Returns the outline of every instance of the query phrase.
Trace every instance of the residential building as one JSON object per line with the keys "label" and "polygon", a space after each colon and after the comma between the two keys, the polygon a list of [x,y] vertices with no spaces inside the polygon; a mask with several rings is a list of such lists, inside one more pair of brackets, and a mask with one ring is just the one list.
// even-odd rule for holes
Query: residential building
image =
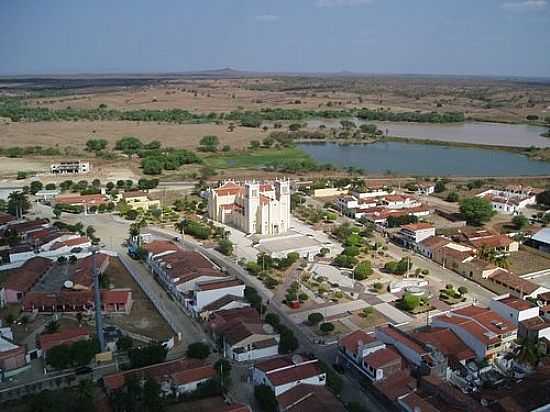
{"label": "residential building", "polygon": [[442,236],[431,236],[419,242],[417,246],[417,249],[419,253],[431,259],[433,258],[433,254],[435,249],[441,248],[452,241]]}
{"label": "residential building", "polygon": [[498,268],[490,274],[487,278],[478,280],[478,283],[498,294],[509,294],[523,299],[528,298],[535,298],[539,295],[549,291],[549,289],[522,278],[515,273],[502,268]]}
{"label": "residential building", "polygon": [[[72,272],[71,279],[73,283],[73,289],[77,290],[80,289],[92,289],[94,280],[93,279],[93,272],[94,256],[88,254],[88,256],[78,260],[71,269]],[[99,276],[102,276],[109,266],[111,257],[104,253],[97,253],[95,256],[95,263],[96,271]]]}
{"label": "residential building", "polygon": [[412,368],[425,370],[430,374],[434,373],[438,375],[445,376],[447,369],[447,359],[434,347],[427,347],[410,335],[388,323],[387,325],[377,327],[375,331],[377,339],[392,347],[398,351],[401,356],[405,359]]}
{"label": "residential building", "polygon": [[277,397],[280,412],[345,412],[347,408],[324,386],[305,384],[300,384],[285,392]]}
{"label": "residential building", "polygon": [[127,191],[122,194],[123,199],[130,208],[135,209],[141,209],[145,211],[152,209],[160,209],[161,205],[160,200],[152,200],[146,192],[140,191]]}
{"label": "residential building", "polygon": [[185,298],[185,303],[195,316],[199,316],[206,306],[226,295],[231,295],[243,298],[245,286],[243,282],[235,278],[227,278],[229,279],[216,280],[197,283],[194,289],[189,292]]}
{"label": "residential building", "polygon": [[521,322],[533,318],[538,317],[539,313],[539,307],[527,300],[518,298],[509,294],[506,294],[492,299],[489,303],[489,308],[497,313],[502,317],[510,321],[516,326]]}
{"label": "residential building", "polygon": [[546,319],[540,316],[529,318],[522,321],[519,324],[518,336],[524,338],[530,339],[536,342],[540,340],[546,339],[546,341],[550,342],[550,319]]}
{"label": "residential building", "polygon": [[111,201],[105,195],[99,194],[90,194],[88,195],[64,195],[55,197],[55,203],[60,205],[81,206],[84,212],[84,213],[88,213],[91,209],[96,208],[101,205],[106,205]]}
{"label": "residential building", "polygon": [[50,259],[39,257],[35,257],[26,261],[21,267],[10,270],[7,278],[1,286],[0,293],[0,307],[6,304],[21,303],[26,293],[28,293],[32,288],[54,264]]}
{"label": "residential building", "polygon": [[223,331],[227,325],[235,321],[243,321],[249,323],[261,323],[260,315],[256,309],[249,306],[247,307],[235,308],[211,312],[208,318],[208,330],[216,341],[220,337],[221,331]]}
{"label": "residential building", "polygon": [[434,193],[435,191],[435,184],[430,182],[423,182],[421,183],[417,183],[415,189],[416,194],[419,195],[423,196],[427,196]]}
{"label": "residential building", "polygon": [[384,182],[379,181],[377,182],[367,182],[359,188],[357,188],[351,191],[352,195],[359,199],[364,199],[376,197],[382,197],[393,194],[394,190]]}
{"label": "residential building", "polygon": [[509,214],[518,214],[527,206],[536,204],[536,194],[532,188],[519,185],[511,185],[501,189],[489,189],[477,195],[490,201],[494,210],[500,213]]}
{"label": "residential building", "polygon": [[501,234],[488,230],[481,229],[481,230],[476,229],[472,231],[465,230],[461,230],[458,236],[455,237],[455,240],[472,247],[479,253],[484,252],[484,253],[493,252],[498,257],[507,255],[519,251],[519,242],[512,239],[509,236]]}
{"label": "residential building", "polygon": [[528,242],[533,246],[538,249],[544,252],[550,253],[550,228],[541,228],[538,232],[534,234]]}
{"label": "residential building", "polygon": [[257,313],[255,309],[251,308],[249,303],[245,299],[241,297],[230,295],[225,295],[209,304],[203,307],[202,314],[204,317],[210,319],[211,317],[219,312],[228,313],[229,311],[238,310],[242,309],[246,311],[251,310]]}
{"label": "residential building", "polygon": [[129,377],[134,377],[142,385],[147,377],[153,378],[161,387],[161,392],[163,396],[178,396],[195,391],[202,385],[215,378],[216,374],[214,367],[201,361],[194,359],[177,359],[171,361],[116,373],[109,375],[103,376],[103,385],[107,393],[112,395],[123,388]]}
{"label": "residential building", "polygon": [[67,328],[55,333],[47,333],[37,336],[37,342],[43,356],[46,358],[48,351],[54,347],[62,345],[69,345],[79,341],[90,339],[89,331],[85,328],[80,327],[76,328]]}
{"label": "residential building", "polygon": [[13,341],[13,336],[10,328],[9,333],[0,333],[0,382],[2,382],[8,378],[26,370],[30,367],[26,359],[26,350],[24,346],[16,345]]}
{"label": "residential building", "polygon": [[517,337],[517,327],[511,322],[490,309],[476,306],[471,306],[451,311],[444,314],[432,318],[432,326],[434,327],[451,329],[470,349],[474,351],[478,360],[487,359],[493,359],[500,354],[508,350],[511,344]]}
{"label": "residential building", "polygon": [[324,386],[326,382],[326,374],[322,371],[318,360],[305,358],[299,355],[284,356],[258,362],[254,366],[252,372],[252,380],[255,385],[267,385],[274,391],[276,398],[284,393],[301,384]]}
{"label": "residential building", "polygon": [[417,199],[411,196],[398,194],[392,195],[387,195],[383,197],[382,202],[383,205],[390,209],[402,209],[406,208],[408,209],[417,207],[421,206],[421,203],[417,201]]}
{"label": "residential building", "polygon": [[397,209],[386,207],[378,207],[370,209],[363,210],[363,215],[367,221],[380,225],[385,226],[389,217],[415,216],[415,217],[419,218],[430,215],[430,209],[422,205],[413,207],[405,207]]}
{"label": "residential building", "polygon": [[50,173],[55,174],[75,174],[88,173],[91,169],[90,162],[78,160],[74,160],[70,161],[62,161],[58,163],[54,163],[50,164]]}
{"label": "residential building", "polygon": [[[95,303],[93,290],[68,290],[64,289],[57,292],[36,292],[32,291],[27,293],[22,302],[22,310],[29,312],[35,311],[41,313],[54,313],[58,312],[73,313],[93,313],[95,307]],[[102,313],[112,313],[129,314],[132,308],[133,302],[131,289],[102,289],[101,293]]]}
{"label": "residential building", "polygon": [[231,322],[216,330],[218,334],[222,339],[224,356],[237,361],[248,361],[278,355],[278,345],[280,338],[279,334],[275,333],[271,325],[259,323],[250,323],[244,320],[238,319]]}
{"label": "residential building", "polygon": [[248,234],[278,235],[287,232],[290,227],[290,189],[288,180],[277,180],[271,183],[260,183],[253,181],[247,181],[242,185],[229,180],[217,188],[209,188],[208,193],[208,214],[212,220],[232,226]]}
{"label": "residential building", "polygon": [[432,224],[428,223],[416,223],[414,224],[409,224],[401,226],[399,236],[405,246],[408,247],[416,248],[418,244],[424,240],[435,236],[435,228]]}
{"label": "residential building", "polygon": [[460,368],[459,364],[461,365],[465,365],[467,361],[475,359],[475,353],[451,330],[446,328],[427,327],[416,330],[410,336],[417,341],[421,342],[426,347],[433,347],[447,358],[448,365],[451,369]]}
{"label": "residential building", "polygon": [[399,372],[403,369],[403,360],[401,356],[395,349],[376,339],[375,334],[368,334],[361,330],[357,330],[341,338],[338,343],[338,348],[336,362],[346,368],[352,367],[373,382],[383,380]]}

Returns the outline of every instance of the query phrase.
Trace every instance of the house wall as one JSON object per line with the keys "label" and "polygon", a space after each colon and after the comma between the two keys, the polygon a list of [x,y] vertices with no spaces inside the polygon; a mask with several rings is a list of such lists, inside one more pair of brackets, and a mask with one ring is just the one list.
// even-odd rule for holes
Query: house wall
{"label": "house wall", "polygon": [[209,381],[209,378],[205,378],[200,380],[181,385],[174,385],[174,391],[176,395],[181,395],[187,393],[192,392],[196,390],[200,384],[205,383]]}
{"label": "house wall", "polygon": [[269,375],[258,369],[254,368],[252,377],[255,385],[260,385],[264,384],[270,386],[273,390],[275,392],[275,396],[278,396],[283,393],[302,383],[307,384],[320,386],[324,386],[326,382],[326,374],[322,373],[319,375],[309,378],[297,381],[290,382],[286,384],[277,386],[273,385],[269,379]]}
{"label": "house wall", "polygon": [[268,357],[276,356],[278,353],[278,344],[273,346],[260,349],[255,349],[242,353],[233,353],[232,347],[227,353],[228,357],[235,360],[239,361],[245,361],[258,359]]}
{"label": "house wall", "polygon": [[344,189],[332,188],[325,188],[321,189],[315,189],[313,192],[313,197],[330,197],[337,196],[348,193],[348,190]]}
{"label": "house wall", "polygon": [[522,320],[530,319],[539,315],[539,307],[535,306],[526,310],[519,311],[504,304],[497,300],[492,299],[489,303],[489,308],[497,313],[505,319],[512,321],[517,326]]}
{"label": "house wall", "polygon": [[221,289],[210,290],[204,291],[195,291],[195,299],[196,303],[193,309],[197,312],[201,311],[203,307],[216,300],[226,295],[233,295],[239,297],[244,297],[244,293],[245,285],[239,285]]}
{"label": "house wall", "polygon": [[397,349],[399,353],[409,361],[415,365],[419,367],[422,362],[420,354],[415,351],[407,346],[403,343],[386,334],[380,329],[376,329],[376,338],[385,343],[393,345]]}

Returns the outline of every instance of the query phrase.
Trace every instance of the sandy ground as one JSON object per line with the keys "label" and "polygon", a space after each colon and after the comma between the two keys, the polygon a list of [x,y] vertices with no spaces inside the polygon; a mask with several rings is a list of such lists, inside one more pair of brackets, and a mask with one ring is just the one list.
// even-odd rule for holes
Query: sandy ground
{"label": "sandy ground", "polygon": [[158,140],[165,146],[192,149],[197,147],[201,138],[206,135],[216,135],[220,140],[221,146],[228,144],[233,148],[245,147],[250,141],[256,139],[260,140],[267,136],[266,132],[256,128],[237,127],[233,132],[229,132],[226,125],[204,124],[186,124],[182,125],[150,122],[102,121],[78,121],[76,122],[41,122],[0,124],[0,134],[3,147],[14,146],[31,146],[36,145],[60,147],[73,146],[81,149],[85,147],[86,141],[91,138],[102,138],[108,140],[112,146],[115,141],[125,136],[135,136],[145,142],[154,140]]}

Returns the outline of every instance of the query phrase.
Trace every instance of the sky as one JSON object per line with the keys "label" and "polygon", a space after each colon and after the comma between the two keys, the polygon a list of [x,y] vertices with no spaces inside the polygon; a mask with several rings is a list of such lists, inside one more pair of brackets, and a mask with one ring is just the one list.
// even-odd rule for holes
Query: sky
{"label": "sky", "polygon": [[153,72],[179,72],[229,67],[240,70],[272,72],[334,72],[481,75],[550,77],[550,0],[86,0],[0,0],[0,74],[148,73]]}

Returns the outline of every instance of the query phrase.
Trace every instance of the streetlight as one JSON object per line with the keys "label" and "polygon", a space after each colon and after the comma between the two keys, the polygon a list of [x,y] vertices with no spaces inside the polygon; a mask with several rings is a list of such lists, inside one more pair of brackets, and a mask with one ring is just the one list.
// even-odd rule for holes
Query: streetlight
{"label": "streetlight", "polygon": [[100,249],[97,245],[93,245],[88,248],[92,255],[92,276],[94,284],[95,310],[96,332],[100,348],[100,352],[105,352],[105,345],[103,327],[103,322],[101,310],[101,300],[99,278],[99,274],[97,270],[96,263],[96,255]]}

